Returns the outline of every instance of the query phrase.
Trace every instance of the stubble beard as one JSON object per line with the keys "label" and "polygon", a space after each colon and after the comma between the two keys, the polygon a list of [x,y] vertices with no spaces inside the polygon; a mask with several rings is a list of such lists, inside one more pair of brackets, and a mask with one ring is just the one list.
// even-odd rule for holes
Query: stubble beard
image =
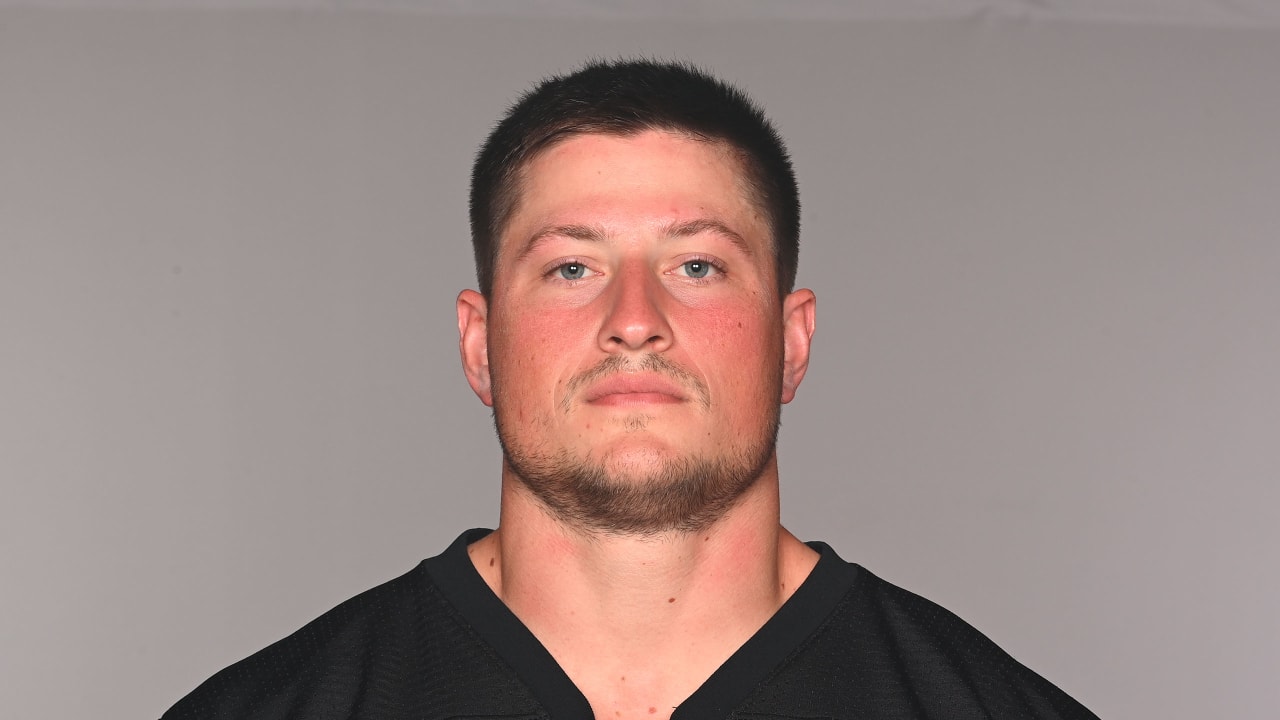
{"label": "stubble beard", "polygon": [[[710,527],[727,514],[764,472],[774,456],[781,411],[780,404],[770,404],[757,437],[718,456],[697,455],[661,458],[645,471],[610,467],[609,458],[593,454],[575,455],[565,448],[525,447],[513,441],[520,433],[512,433],[495,405],[495,424],[507,466],[520,482],[556,520],[575,530],[612,535],[651,536],[666,533],[695,533]],[[630,431],[640,431],[649,419],[641,416],[627,419]]]}

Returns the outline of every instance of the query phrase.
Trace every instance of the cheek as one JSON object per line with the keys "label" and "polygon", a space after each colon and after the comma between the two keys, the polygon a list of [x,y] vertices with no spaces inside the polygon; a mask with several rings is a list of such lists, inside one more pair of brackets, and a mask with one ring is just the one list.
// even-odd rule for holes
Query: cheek
{"label": "cheek", "polygon": [[772,385],[768,378],[779,373],[781,353],[780,329],[768,320],[773,316],[756,305],[732,305],[714,308],[701,308],[687,324],[685,348],[691,361],[698,366],[711,383],[719,386],[720,393],[744,398]]}
{"label": "cheek", "polygon": [[555,395],[558,383],[568,381],[564,370],[570,359],[577,356],[575,349],[581,346],[581,322],[575,322],[563,312],[542,308],[538,312],[513,315],[492,330],[489,344],[490,362],[503,400],[539,402]]}

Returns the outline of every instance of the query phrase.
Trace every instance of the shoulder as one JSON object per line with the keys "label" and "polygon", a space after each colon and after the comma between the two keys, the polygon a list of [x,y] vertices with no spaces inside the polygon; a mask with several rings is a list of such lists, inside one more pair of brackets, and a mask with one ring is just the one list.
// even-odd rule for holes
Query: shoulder
{"label": "shoulder", "polygon": [[379,658],[404,656],[424,633],[424,621],[439,620],[450,613],[448,607],[435,591],[422,564],[409,572],[347,600],[281,640],[215,674],[164,714],[164,720],[204,718],[350,717],[351,703],[361,701],[366,683],[387,673]]}
{"label": "shoulder", "polygon": [[1067,694],[1012,657],[980,631],[940,605],[880,578],[860,566],[848,565],[856,577],[819,629],[813,633],[773,681],[790,693],[806,683],[805,677],[822,677],[835,692],[835,700],[846,712],[893,715],[897,711],[915,717],[1097,720],[1095,716]]}

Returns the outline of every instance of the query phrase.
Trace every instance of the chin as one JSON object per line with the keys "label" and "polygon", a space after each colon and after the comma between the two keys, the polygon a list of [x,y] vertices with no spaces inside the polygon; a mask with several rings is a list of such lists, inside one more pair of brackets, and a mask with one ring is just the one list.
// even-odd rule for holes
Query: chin
{"label": "chin", "polygon": [[632,448],[620,451],[611,452],[601,458],[600,466],[606,476],[613,478],[615,482],[627,484],[646,484],[656,482],[671,475],[672,466],[677,464],[676,455],[666,449],[647,448]]}
{"label": "chin", "polygon": [[758,445],[713,457],[678,452],[670,445],[625,444],[600,454],[581,456],[565,450],[546,454],[523,452],[507,447],[507,466],[553,516],[566,524],[590,532],[631,535],[702,531],[723,516],[758,478],[772,456],[772,443]]}

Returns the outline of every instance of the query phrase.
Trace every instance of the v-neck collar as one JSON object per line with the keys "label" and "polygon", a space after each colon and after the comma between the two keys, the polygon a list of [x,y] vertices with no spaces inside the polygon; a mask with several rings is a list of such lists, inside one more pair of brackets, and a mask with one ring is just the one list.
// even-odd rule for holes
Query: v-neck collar
{"label": "v-neck collar", "polygon": [[[779,667],[790,654],[821,627],[857,579],[857,567],[844,562],[828,545],[815,541],[807,544],[821,555],[813,570],[782,607],[693,693],[672,712],[672,720],[724,717],[742,704],[752,691]],[[471,529],[459,536],[443,553],[423,563],[438,588],[475,631],[504,659],[554,720],[594,720],[589,702],[537,638],[491,590],[470,561],[466,548],[492,531],[485,529]]]}

